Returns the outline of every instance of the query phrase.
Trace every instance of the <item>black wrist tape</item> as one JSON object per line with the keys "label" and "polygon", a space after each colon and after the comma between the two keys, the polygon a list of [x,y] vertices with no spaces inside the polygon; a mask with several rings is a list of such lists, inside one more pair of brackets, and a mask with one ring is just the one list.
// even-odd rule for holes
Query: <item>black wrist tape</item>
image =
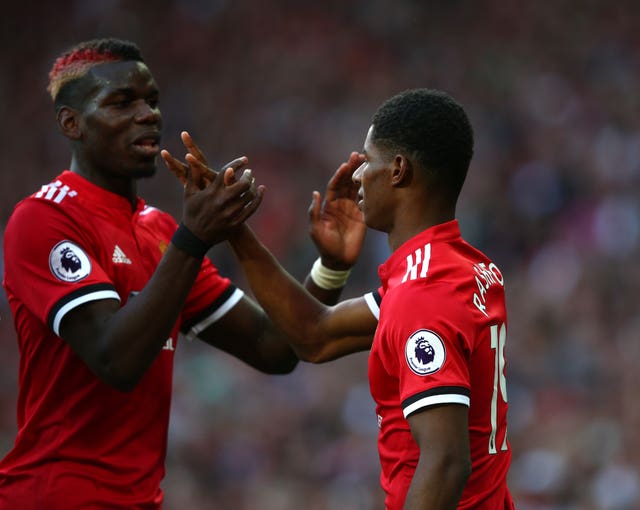
{"label": "black wrist tape", "polygon": [[207,253],[211,246],[203,241],[194,234],[181,222],[174,234],[170,242],[177,248],[191,256],[198,259],[202,259]]}

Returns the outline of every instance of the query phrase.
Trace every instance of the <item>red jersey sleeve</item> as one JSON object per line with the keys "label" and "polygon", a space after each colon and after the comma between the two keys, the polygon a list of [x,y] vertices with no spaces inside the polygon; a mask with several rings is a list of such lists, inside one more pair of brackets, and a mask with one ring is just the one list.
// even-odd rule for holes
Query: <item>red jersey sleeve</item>
{"label": "red jersey sleeve", "polygon": [[209,259],[205,258],[200,272],[183,308],[181,331],[191,337],[196,336],[227,313],[241,299],[244,294],[241,290],[232,285],[229,279],[221,276],[217,269]]}
{"label": "red jersey sleeve", "polygon": [[[180,329],[190,337],[195,336],[220,318],[238,302],[243,295],[242,291],[233,286],[228,278],[222,277],[218,270],[210,260],[205,257],[202,262],[201,269],[184,304],[180,318]],[[161,235],[164,239],[165,245],[169,244],[174,233],[178,226],[174,218],[170,215],[152,207],[147,207],[140,216],[139,221],[140,226],[146,229],[151,236]]]}
{"label": "red jersey sleeve", "polygon": [[445,285],[427,286],[418,283],[404,285],[396,290],[384,305],[391,305],[385,312],[390,318],[386,323],[384,354],[386,368],[398,378],[401,403],[405,417],[422,408],[433,405],[451,403],[470,405],[470,376],[468,366],[469,347],[464,326],[468,321],[464,307],[460,303],[460,298]]}
{"label": "red jersey sleeve", "polygon": [[20,302],[58,335],[61,320],[69,311],[86,302],[103,299],[121,300],[112,282],[98,262],[91,239],[79,227],[78,222],[65,213],[60,207],[48,200],[28,198],[17,205],[7,225],[4,236],[5,264],[4,284],[10,300]]}

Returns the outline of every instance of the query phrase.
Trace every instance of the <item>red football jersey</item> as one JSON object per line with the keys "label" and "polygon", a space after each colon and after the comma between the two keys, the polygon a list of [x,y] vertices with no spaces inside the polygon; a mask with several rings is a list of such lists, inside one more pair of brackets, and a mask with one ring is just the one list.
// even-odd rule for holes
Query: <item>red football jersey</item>
{"label": "red football jersey", "polygon": [[[506,434],[507,399],[505,375],[505,346],[507,322],[503,276],[495,264],[461,238],[458,224],[455,220],[428,229],[403,244],[379,269],[382,284],[378,326],[369,359],[369,379],[378,417],[379,433],[379,451],[382,469],[381,482],[386,494],[386,509],[398,510],[402,508],[419,459],[419,449],[412,436],[406,417],[431,405],[456,404],[469,406],[469,435],[472,465],[472,472],[457,508],[502,510],[512,506],[506,478],[511,456]],[[369,297],[370,307],[376,303]]]}
{"label": "red football jersey", "polygon": [[64,315],[76,307],[91,300],[116,299],[123,305],[144,287],[155,270],[177,226],[172,216],[147,205],[139,198],[134,212],[128,200],[98,187],[77,174],[66,171],[49,184],[17,205],[4,232],[5,265],[4,284],[15,321],[20,353],[18,409],[18,434],[13,448],[0,463],[0,509],[107,509],[159,509],[164,497],[159,485],[163,477],[171,396],[174,353],[180,329],[197,333],[232,307],[243,295],[206,260],[166,345],[133,391],[125,394],[103,383],[57,334]]}

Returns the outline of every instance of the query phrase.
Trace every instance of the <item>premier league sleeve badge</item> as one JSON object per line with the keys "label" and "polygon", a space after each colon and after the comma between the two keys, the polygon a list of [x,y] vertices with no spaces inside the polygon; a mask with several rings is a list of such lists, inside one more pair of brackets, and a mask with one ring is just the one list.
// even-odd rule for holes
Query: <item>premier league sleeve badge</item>
{"label": "premier league sleeve badge", "polygon": [[435,333],[429,330],[422,329],[413,333],[408,339],[405,345],[405,355],[408,366],[416,375],[422,376],[431,374],[437,372],[442,366],[446,358],[446,351],[443,340]]}
{"label": "premier league sleeve badge", "polygon": [[89,275],[91,271],[91,263],[89,258],[83,249],[70,241],[66,240],[55,245],[51,251],[49,257],[49,263],[50,269],[53,275],[60,280],[65,282],[74,283],[83,279]]}

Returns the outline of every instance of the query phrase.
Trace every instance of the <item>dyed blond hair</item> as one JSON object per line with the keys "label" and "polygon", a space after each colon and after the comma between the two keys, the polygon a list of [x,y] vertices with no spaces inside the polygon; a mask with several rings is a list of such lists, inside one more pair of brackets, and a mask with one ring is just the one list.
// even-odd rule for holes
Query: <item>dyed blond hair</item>
{"label": "dyed blond hair", "polygon": [[49,74],[49,81],[47,89],[57,107],[62,91],[72,88],[72,84],[83,77],[94,67],[104,63],[118,61],[135,61],[144,62],[143,58],[139,49],[134,43],[127,41],[112,38],[96,39],[82,42],[68,49],[56,59]]}

